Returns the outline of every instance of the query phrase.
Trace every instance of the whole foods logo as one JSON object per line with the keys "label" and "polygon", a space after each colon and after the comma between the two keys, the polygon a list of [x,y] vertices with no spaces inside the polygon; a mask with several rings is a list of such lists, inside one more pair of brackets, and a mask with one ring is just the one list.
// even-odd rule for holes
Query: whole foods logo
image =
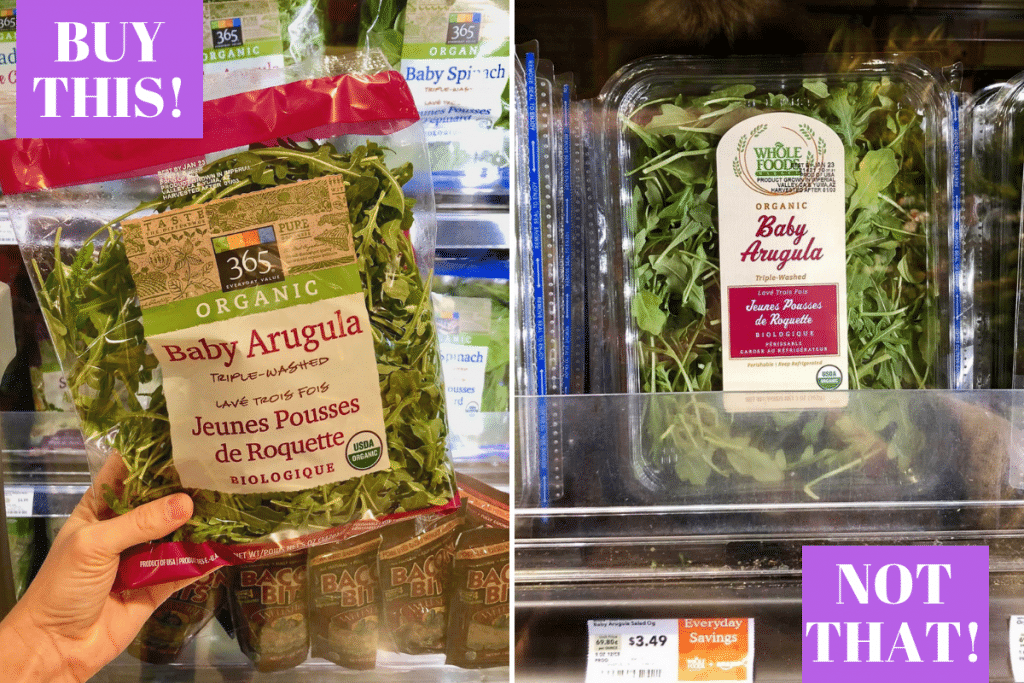
{"label": "whole foods logo", "polygon": [[737,142],[737,155],[733,161],[733,172],[749,188],[761,194],[772,196],[786,196],[808,191],[821,184],[823,180],[827,181],[825,155],[827,147],[823,137],[815,134],[810,125],[800,124],[793,127],[783,126],[771,128],[773,135],[766,135],[769,130],[768,124],[761,124],[754,127],[749,134],[742,135]]}

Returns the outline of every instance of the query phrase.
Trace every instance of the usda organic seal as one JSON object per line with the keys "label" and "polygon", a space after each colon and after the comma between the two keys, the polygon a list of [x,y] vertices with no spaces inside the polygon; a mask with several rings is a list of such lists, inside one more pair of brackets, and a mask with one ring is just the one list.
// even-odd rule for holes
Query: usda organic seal
{"label": "usda organic seal", "polygon": [[817,371],[816,378],[817,383],[820,388],[826,390],[833,390],[840,386],[842,382],[842,373],[840,369],[833,365],[824,365]]}
{"label": "usda organic seal", "polygon": [[350,466],[357,470],[367,470],[377,464],[381,457],[382,451],[382,442],[380,437],[374,432],[368,430],[359,432],[350,438],[346,447],[346,459]]}

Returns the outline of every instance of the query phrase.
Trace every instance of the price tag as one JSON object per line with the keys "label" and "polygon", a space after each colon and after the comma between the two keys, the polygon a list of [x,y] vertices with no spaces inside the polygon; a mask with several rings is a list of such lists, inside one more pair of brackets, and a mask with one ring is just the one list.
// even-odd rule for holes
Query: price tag
{"label": "price tag", "polygon": [[33,512],[34,489],[27,487],[10,487],[5,489],[5,499],[6,517],[13,518],[31,517]]}
{"label": "price tag", "polygon": [[1013,679],[1014,683],[1024,683],[1024,616],[1016,615],[1009,617],[1009,650]]}
{"label": "price tag", "polygon": [[17,241],[10,221],[5,219],[0,219],[0,245],[16,245]]}
{"label": "price tag", "polygon": [[607,683],[613,681],[658,681],[675,683],[686,681],[753,681],[753,648],[754,628],[753,619],[733,618],[699,618],[671,620],[593,620],[588,622],[589,650],[586,683]]}

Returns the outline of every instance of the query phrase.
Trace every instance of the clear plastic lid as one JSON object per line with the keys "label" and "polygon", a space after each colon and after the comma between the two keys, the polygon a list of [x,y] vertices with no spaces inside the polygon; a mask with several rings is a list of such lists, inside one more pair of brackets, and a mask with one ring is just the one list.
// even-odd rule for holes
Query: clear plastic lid
{"label": "clear plastic lid", "polygon": [[[988,257],[978,274],[979,290],[987,295],[992,337],[995,347],[993,363],[997,381],[992,386],[1024,387],[1024,338],[1021,334],[1020,266],[1022,181],[1024,177],[1024,72],[1007,82],[979,92],[973,97],[971,110],[972,138],[981,141],[976,160],[977,172],[968,176],[968,192],[981,210],[978,222],[981,233],[981,254]],[[1012,377],[1006,377],[1006,371],[1012,367]]]}

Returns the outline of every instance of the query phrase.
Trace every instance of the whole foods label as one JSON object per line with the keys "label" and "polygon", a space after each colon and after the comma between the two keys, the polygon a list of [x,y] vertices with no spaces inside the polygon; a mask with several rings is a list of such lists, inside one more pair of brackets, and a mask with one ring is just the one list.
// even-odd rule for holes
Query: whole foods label
{"label": "whole foods label", "polygon": [[752,117],[730,128],[717,147],[721,273],[723,350],[723,388],[728,391],[805,390],[847,389],[847,341],[844,148],[838,135],[826,125],[810,117],[789,113],[770,113]]}
{"label": "whole foods label", "polygon": [[307,658],[309,646],[309,632],[307,618],[307,574],[305,553],[299,553],[243,566],[235,570],[230,593],[232,614],[240,649],[252,660],[259,671],[275,671],[295,666]]}
{"label": "whole foods label", "polygon": [[610,681],[657,681],[677,683],[683,681],[753,681],[754,649],[754,620],[743,618],[685,618],[681,619],[635,620],[594,620],[588,622],[589,652],[586,683],[604,683]]}
{"label": "whole foods label", "polygon": [[439,4],[430,0],[411,0],[407,5],[401,71],[412,92],[424,124],[428,142],[465,141],[465,136],[475,130],[477,134],[492,127],[502,114],[502,95],[510,76],[508,69],[509,43],[509,18],[507,1],[456,0],[453,4]]}
{"label": "whole foods label", "polygon": [[467,417],[477,415],[481,410],[489,352],[491,319],[491,300],[482,298],[433,295],[444,379],[449,420],[454,423],[465,422]]}
{"label": "whole foods label", "polygon": [[204,36],[203,57],[205,73],[221,73],[233,70],[258,68],[267,69],[284,67],[283,44],[281,33],[280,17],[277,0],[240,0],[224,2],[204,2]]}
{"label": "whole foods label", "polygon": [[359,537],[346,543],[324,547],[309,559],[309,567],[313,654],[350,669],[370,669],[375,668],[379,636],[380,590],[376,556],[382,539],[377,535],[371,538]]}
{"label": "whole foods label", "polygon": [[389,468],[381,399],[370,323],[356,261],[342,178],[329,176],[124,222],[122,234],[139,294],[148,341],[160,361],[169,415],[174,463],[184,487],[236,493],[297,491]]}

